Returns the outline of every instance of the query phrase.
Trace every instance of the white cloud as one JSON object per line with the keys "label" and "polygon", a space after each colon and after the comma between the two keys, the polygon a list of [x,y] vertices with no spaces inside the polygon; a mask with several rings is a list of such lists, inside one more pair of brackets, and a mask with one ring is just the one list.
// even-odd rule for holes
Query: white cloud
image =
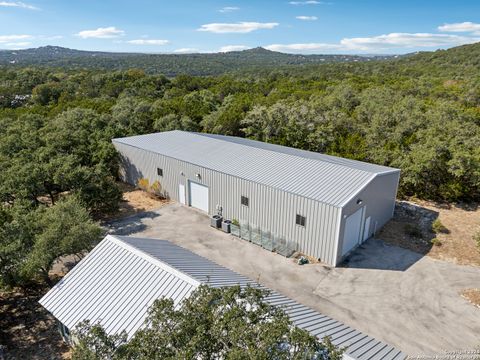
{"label": "white cloud", "polygon": [[265,47],[269,50],[287,52],[307,52],[312,53],[326,51],[349,52],[360,52],[375,53],[398,49],[436,48],[462,45],[480,41],[478,37],[463,36],[444,34],[418,33],[391,33],[382,35],[370,37],[346,38],[342,39],[339,43],[307,43],[285,44],[273,44]]}
{"label": "white cloud", "polygon": [[457,23],[445,24],[441,26],[438,27],[438,30],[444,32],[460,32],[473,33],[476,35],[480,35],[480,25],[479,23],[467,22],[463,22],[461,23]]}
{"label": "white cloud", "polygon": [[40,9],[32,5],[21,2],[20,2],[0,1],[0,7],[15,7],[27,9],[32,10],[38,10]]}
{"label": "white cloud", "polygon": [[272,51],[287,52],[312,52],[323,51],[336,50],[340,48],[340,45],[336,44],[320,43],[296,43],[294,44],[274,44],[265,46],[265,48]]}
{"label": "white cloud", "polygon": [[15,48],[22,48],[31,45],[31,42],[15,42],[11,43],[6,43],[5,45],[6,47]]}
{"label": "white cloud", "polygon": [[64,36],[60,35],[55,35],[49,36],[45,35],[41,35],[37,37],[40,39],[45,40],[55,40],[64,38]]}
{"label": "white cloud", "polygon": [[314,21],[318,19],[316,16],[296,16],[296,19],[304,21]]}
{"label": "white cloud", "polygon": [[130,44],[141,45],[166,45],[170,42],[168,40],[158,39],[137,39],[133,40],[130,40],[126,42]]}
{"label": "white cloud", "polygon": [[0,43],[16,42],[17,40],[21,40],[30,39],[34,36],[30,35],[0,35]]}
{"label": "white cloud", "polygon": [[174,50],[174,53],[198,53],[199,51],[199,49],[195,48],[179,48]]}
{"label": "white cloud", "polygon": [[263,29],[271,29],[279,25],[279,24],[275,22],[271,23],[247,22],[239,22],[237,23],[213,23],[201,25],[198,31],[202,31],[216,33],[249,33],[256,30]]}
{"label": "white cloud", "polygon": [[248,46],[242,45],[228,45],[221,47],[219,50],[219,52],[228,52],[245,50],[249,48]]}
{"label": "white cloud", "polygon": [[84,39],[91,38],[112,38],[122,36],[126,33],[122,30],[115,28],[117,27],[110,26],[112,27],[107,27],[103,28],[101,27],[94,30],[87,30],[81,31],[78,33],[76,35]]}
{"label": "white cloud", "polygon": [[474,38],[454,35],[423,33],[392,33],[373,37],[355,38],[346,38],[341,40],[340,44],[345,48],[353,50],[367,51],[384,50],[394,48],[407,48],[430,47],[455,46],[463,44],[472,43],[479,40]]}
{"label": "white cloud", "polygon": [[325,2],[321,1],[310,0],[308,1],[290,1],[289,4],[294,5],[311,5],[326,4]]}
{"label": "white cloud", "polygon": [[218,11],[222,13],[227,13],[237,11],[241,9],[238,7],[230,6],[226,6],[219,10]]}

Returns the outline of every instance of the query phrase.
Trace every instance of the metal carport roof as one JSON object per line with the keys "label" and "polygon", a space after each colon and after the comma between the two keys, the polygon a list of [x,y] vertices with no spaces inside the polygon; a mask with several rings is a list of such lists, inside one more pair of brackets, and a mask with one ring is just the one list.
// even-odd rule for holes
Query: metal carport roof
{"label": "metal carport roof", "polygon": [[[101,323],[110,335],[125,329],[130,338],[143,325],[147,310],[154,300],[163,296],[172,298],[177,305],[202,283],[215,287],[229,286],[238,284],[242,286],[252,285],[263,287],[252,280],[215,263],[188,250],[164,240],[109,235],[98,245],[72,270],[41,299],[40,303],[60,321],[70,328],[85,319]],[[405,354],[391,346],[377,340],[274,291],[270,291],[266,301],[277,306],[282,306],[294,324],[320,338],[330,336],[334,344],[347,348],[346,357],[362,360],[402,360],[406,358]]]}

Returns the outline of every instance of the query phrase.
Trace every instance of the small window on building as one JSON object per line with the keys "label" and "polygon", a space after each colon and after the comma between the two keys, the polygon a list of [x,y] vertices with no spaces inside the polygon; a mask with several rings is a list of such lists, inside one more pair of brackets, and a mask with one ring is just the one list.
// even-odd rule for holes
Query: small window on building
{"label": "small window on building", "polygon": [[296,216],[296,224],[301,226],[305,226],[306,222],[306,217],[298,214]]}
{"label": "small window on building", "polygon": [[163,176],[163,169],[159,168],[157,168],[157,175],[159,176]]}
{"label": "small window on building", "polygon": [[248,208],[249,204],[249,198],[245,196],[241,196],[241,204],[247,206]]}

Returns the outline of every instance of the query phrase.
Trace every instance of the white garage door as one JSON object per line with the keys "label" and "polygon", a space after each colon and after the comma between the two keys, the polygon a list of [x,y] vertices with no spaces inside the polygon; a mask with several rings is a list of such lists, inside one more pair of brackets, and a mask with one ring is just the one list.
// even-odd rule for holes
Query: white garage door
{"label": "white garage door", "polygon": [[349,251],[359,243],[363,211],[363,208],[361,208],[347,218],[345,224],[343,243],[342,255],[346,254]]}
{"label": "white garage door", "polygon": [[206,212],[208,213],[209,202],[208,200],[209,196],[208,187],[194,182],[189,182],[190,205],[191,206]]}

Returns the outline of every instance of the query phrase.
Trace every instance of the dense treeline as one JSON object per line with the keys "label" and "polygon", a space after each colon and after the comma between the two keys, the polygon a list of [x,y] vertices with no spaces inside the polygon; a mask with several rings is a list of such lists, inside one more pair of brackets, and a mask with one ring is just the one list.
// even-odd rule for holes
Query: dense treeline
{"label": "dense treeline", "polygon": [[320,64],[342,62],[361,62],[379,59],[386,59],[392,57],[384,55],[374,56],[346,55],[309,55],[289,54],[271,51],[261,48],[257,48],[239,51],[212,53],[166,54],[124,53],[89,51],[84,51],[53,46],[46,46],[37,48],[18,50],[0,50],[0,65],[6,65],[10,67],[43,66],[68,69],[82,69],[125,70],[132,68],[141,69],[150,74],[159,73],[169,76],[174,76],[185,73],[192,75],[218,75],[238,70],[253,69],[273,69],[282,66],[295,66],[311,64]]}
{"label": "dense treeline", "polygon": [[[399,191],[400,196],[415,196],[428,199],[452,201],[480,201],[480,74],[472,61],[460,64],[449,58],[451,52],[457,55],[458,49],[441,52],[448,59],[440,66],[439,54],[434,55],[435,65],[428,65],[428,53],[395,61],[355,64],[335,64],[210,77],[148,75],[142,70],[119,71],[43,69],[38,68],[4,69],[0,71],[0,194],[4,216],[0,216],[3,228],[8,228],[14,219],[20,224],[32,209],[51,208],[61,198],[73,195],[77,203],[95,217],[115,210],[122,195],[115,184],[118,169],[117,156],[111,143],[111,138],[174,129],[208,132],[246,137],[400,168],[402,173]],[[0,247],[0,261],[5,262],[9,251],[25,250],[16,265],[9,265],[8,269],[19,269],[40,233],[32,234],[25,243],[12,247],[8,236],[2,235]],[[459,49],[478,51],[478,44]]]}

